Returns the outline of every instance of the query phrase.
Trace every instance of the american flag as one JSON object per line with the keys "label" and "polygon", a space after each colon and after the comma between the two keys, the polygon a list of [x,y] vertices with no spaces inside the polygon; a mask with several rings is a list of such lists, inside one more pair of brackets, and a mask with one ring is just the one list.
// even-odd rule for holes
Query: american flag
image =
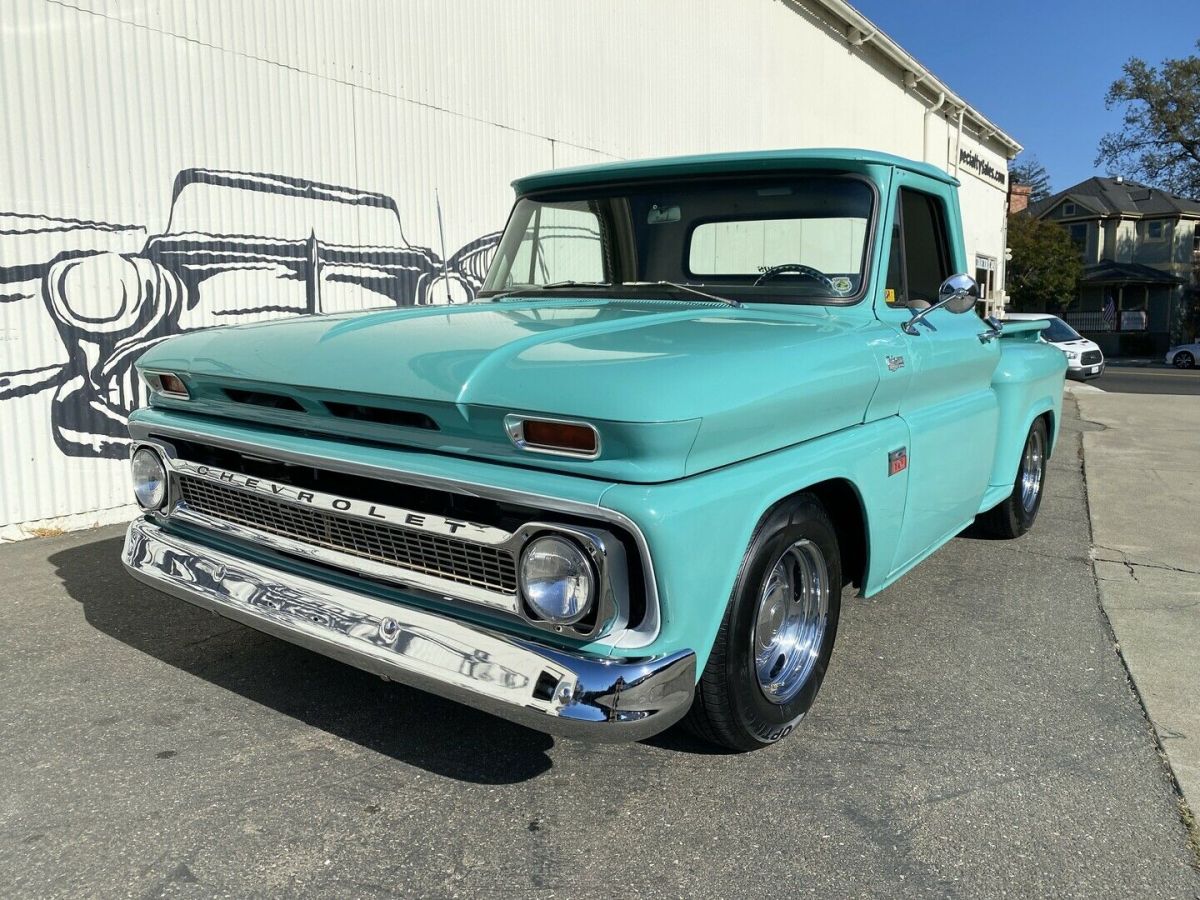
{"label": "american flag", "polygon": [[1116,304],[1114,298],[1110,296],[1105,305],[1102,313],[1103,319],[1110,331],[1115,321],[1116,315]]}

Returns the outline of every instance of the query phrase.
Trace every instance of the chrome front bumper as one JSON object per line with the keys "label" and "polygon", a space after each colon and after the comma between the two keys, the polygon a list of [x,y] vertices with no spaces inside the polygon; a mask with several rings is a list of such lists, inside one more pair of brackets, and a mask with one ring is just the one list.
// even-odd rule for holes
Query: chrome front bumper
{"label": "chrome front bumper", "polygon": [[124,564],[133,577],[159,590],[259,630],[384,677],[452,699],[541,731],[596,740],[641,740],[679,721],[691,704],[696,678],[694,652],[687,650],[668,655],[633,659],[611,659],[569,652],[353,592],[219,551],[169,532],[143,517],[130,524],[123,553]]}

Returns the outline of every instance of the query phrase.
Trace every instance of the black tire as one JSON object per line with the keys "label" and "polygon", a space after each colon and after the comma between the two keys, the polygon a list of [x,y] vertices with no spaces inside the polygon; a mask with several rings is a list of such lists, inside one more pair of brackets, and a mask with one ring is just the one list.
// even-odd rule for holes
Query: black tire
{"label": "black tire", "polygon": [[[742,563],[737,582],[685,723],[702,740],[739,752],[758,750],[787,736],[811,707],[822,683],[832,653],[840,611],[842,567],[837,535],[822,505],[813,495],[802,494],[785,502],[768,514],[757,528]],[[828,604],[818,657],[795,696],[780,704],[768,698],[759,683],[753,649],[759,601],[766,580],[787,549],[806,541],[807,553],[820,552],[827,572]]]}
{"label": "black tire", "polygon": [[[1012,492],[1003,502],[980,516],[977,521],[982,529],[993,536],[1005,539],[1013,539],[1025,534],[1032,526],[1037,516],[1044,495],[1049,451],[1048,431],[1045,417],[1040,417],[1032,425],[1027,435]],[[1036,464],[1038,468],[1036,490],[1030,502],[1027,492],[1031,461],[1031,447],[1035,443],[1039,449]]]}
{"label": "black tire", "polygon": [[1176,368],[1185,369],[1192,369],[1195,365],[1195,359],[1192,353],[1188,351],[1181,351],[1176,353],[1173,359],[1173,364]]}

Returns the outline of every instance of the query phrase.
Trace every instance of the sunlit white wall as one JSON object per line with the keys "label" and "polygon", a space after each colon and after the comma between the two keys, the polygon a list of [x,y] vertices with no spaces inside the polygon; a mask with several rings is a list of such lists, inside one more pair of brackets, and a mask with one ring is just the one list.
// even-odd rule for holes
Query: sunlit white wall
{"label": "sunlit white wall", "polygon": [[[949,108],[931,114],[929,93],[905,88],[903,74],[868,45],[855,48],[821,4],[753,0],[577,0],[573,2],[392,0],[5,0],[0,33],[0,289],[0,539],[17,539],[36,526],[79,526],[129,515],[125,463],[66,452],[50,421],[66,365],[86,352],[51,314],[42,282],[47,264],[62,252],[103,250],[135,255],[168,225],[175,176],[191,167],[284,175],[376,193],[395,199],[405,242],[444,257],[503,225],[511,200],[510,179],[530,171],[622,158],[720,150],[816,146],[861,146],[926,159],[953,172],[962,147],[1007,170],[1000,145],[959,132]],[[966,170],[960,174],[968,254],[1004,259],[1004,189]]]}

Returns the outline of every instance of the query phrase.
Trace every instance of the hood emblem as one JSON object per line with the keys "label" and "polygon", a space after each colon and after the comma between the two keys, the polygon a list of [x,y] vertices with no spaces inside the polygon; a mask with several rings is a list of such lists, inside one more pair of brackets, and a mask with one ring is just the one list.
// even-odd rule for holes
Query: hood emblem
{"label": "hood emblem", "polygon": [[887,356],[886,359],[887,366],[890,371],[894,372],[905,366],[905,358],[902,356]]}

